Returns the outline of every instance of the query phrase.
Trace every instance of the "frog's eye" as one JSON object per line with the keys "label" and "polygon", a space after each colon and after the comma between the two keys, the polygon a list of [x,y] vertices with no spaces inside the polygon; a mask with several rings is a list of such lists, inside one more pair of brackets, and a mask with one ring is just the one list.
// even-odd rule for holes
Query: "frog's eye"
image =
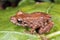
{"label": "frog's eye", "polygon": [[20,19],[19,19],[16,21],[20,24],[22,24],[22,20]]}

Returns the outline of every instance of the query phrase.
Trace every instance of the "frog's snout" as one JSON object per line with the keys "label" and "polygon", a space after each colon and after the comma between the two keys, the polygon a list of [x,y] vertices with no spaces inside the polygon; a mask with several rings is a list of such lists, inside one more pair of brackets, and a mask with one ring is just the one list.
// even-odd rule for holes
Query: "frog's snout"
{"label": "frog's snout", "polygon": [[16,23],[17,22],[15,17],[11,17],[10,20],[12,23]]}

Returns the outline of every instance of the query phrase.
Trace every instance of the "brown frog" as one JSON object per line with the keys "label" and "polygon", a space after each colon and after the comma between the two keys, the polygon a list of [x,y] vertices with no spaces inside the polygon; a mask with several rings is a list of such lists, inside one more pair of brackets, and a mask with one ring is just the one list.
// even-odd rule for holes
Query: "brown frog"
{"label": "brown frog", "polygon": [[51,19],[51,16],[50,15],[43,12],[36,12],[29,14],[25,13],[21,11],[18,11],[17,14],[11,17],[10,21],[15,24],[20,26],[27,27],[31,28],[30,32],[33,33],[35,32],[33,31],[35,31],[40,34],[48,33],[52,28],[54,23],[53,22]]}

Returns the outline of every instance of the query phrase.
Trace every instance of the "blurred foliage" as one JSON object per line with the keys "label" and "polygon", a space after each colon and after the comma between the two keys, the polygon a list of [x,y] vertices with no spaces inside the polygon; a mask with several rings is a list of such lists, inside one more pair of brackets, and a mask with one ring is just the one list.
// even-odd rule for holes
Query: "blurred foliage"
{"label": "blurred foliage", "polygon": [[55,0],[55,3],[60,3],[60,0]]}

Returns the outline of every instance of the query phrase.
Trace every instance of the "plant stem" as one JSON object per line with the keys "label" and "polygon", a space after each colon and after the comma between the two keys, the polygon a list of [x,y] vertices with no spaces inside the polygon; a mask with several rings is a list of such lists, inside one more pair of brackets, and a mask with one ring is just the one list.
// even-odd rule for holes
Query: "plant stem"
{"label": "plant stem", "polygon": [[53,2],[48,8],[47,7],[46,13],[49,13],[54,4]]}
{"label": "plant stem", "polygon": [[47,35],[46,37],[51,38],[55,36],[60,35],[60,31],[58,31]]}

